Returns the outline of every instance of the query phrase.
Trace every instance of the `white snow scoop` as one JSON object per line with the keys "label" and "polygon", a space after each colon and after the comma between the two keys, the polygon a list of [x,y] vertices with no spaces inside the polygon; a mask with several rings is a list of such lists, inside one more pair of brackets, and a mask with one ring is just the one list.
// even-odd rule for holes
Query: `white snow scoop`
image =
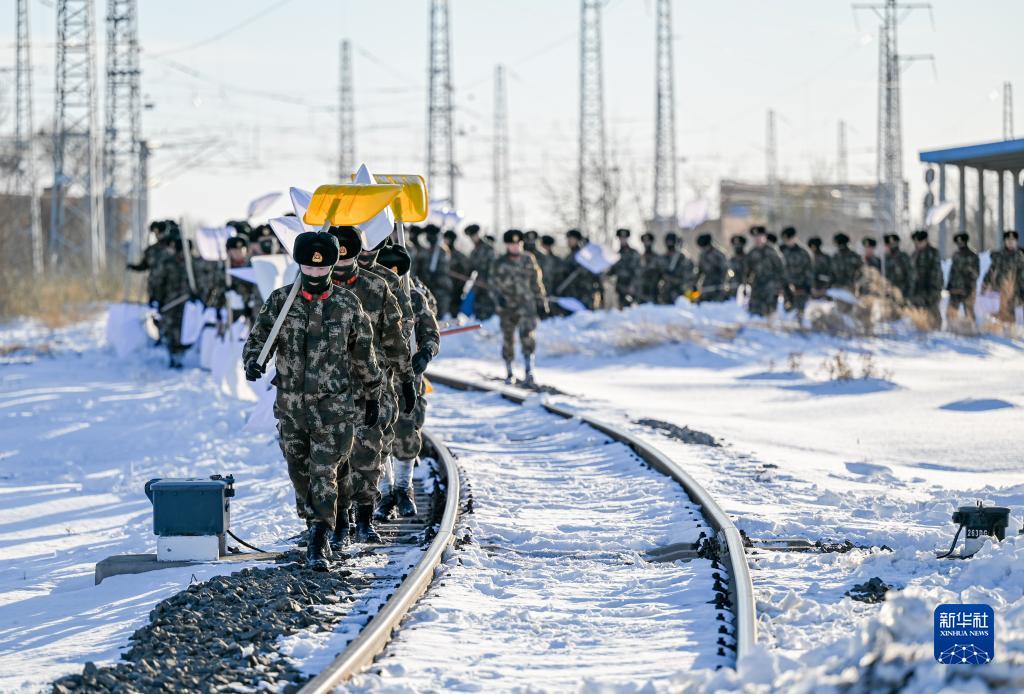
{"label": "white snow scoop", "polygon": [[117,356],[122,359],[129,354],[149,344],[149,336],[146,330],[146,320],[149,309],[145,304],[124,302],[111,304],[108,310],[106,329],[106,339],[108,344],[112,346]]}

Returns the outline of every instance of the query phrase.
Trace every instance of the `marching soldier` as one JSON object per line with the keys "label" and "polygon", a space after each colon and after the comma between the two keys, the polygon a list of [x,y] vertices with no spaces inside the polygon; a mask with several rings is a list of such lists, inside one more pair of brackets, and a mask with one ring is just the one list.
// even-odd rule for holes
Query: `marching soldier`
{"label": "marching soldier", "polygon": [[[337,499],[337,471],[352,452],[354,425],[373,426],[379,418],[382,375],[373,352],[373,329],[353,293],[334,290],[330,274],[340,252],[337,240],[327,232],[303,232],[296,237],[292,256],[300,268],[297,286],[286,286],[274,291],[262,307],[242,352],[247,380],[259,380],[266,368],[258,359],[276,323],[281,327],[270,346],[276,352],[276,399],[274,411],[278,419],[279,441],[294,488],[299,516],[308,523],[307,565],[316,570],[326,571],[331,554],[329,539],[336,521]],[[355,396],[358,392],[365,400],[364,412],[356,411]]]}
{"label": "marching soldier", "polygon": [[621,228],[616,231],[616,236],[620,243],[619,258],[610,270],[610,274],[615,280],[615,285],[619,308],[624,308],[634,303],[633,291],[640,262],[640,254],[629,244],[630,230],[625,228]]}
{"label": "marching soldier", "polygon": [[522,248],[522,234],[516,230],[508,230],[503,238],[507,252],[493,261],[490,276],[490,286],[495,294],[503,337],[502,354],[507,372],[506,383],[512,383],[514,379],[512,365],[515,354],[515,334],[518,330],[525,368],[525,385],[533,385],[534,354],[536,346],[534,333],[537,327],[538,313],[545,316],[548,312],[547,297],[542,284],[541,272],[533,256],[524,252]]}
{"label": "marching soldier", "polygon": [[913,286],[913,266],[910,256],[900,249],[900,237],[896,234],[887,234],[884,238],[886,249],[885,278],[891,286],[899,290],[899,294],[895,302],[900,305],[907,301]]}
{"label": "marching soldier", "polygon": [[730,243],[733,255],[730,257],[729,262],[728,278],[726,291],[730,297],[734,297],[738,292],[739,286],[741,285],[746,274],[745,263],[746,265],[746,257],[745,246],[747,242],[746,237],[740,234],[735,234],[730,239]]}
{"label": "marching soldier", "polygon": [[566,235],[566,241],[570,253],[562,260],[558,281],[555,288],[555,293],[559,296],[577,298],[588,310],[601,307],[602,286],[600,277],[591,272],[576,262],[576,256],[583,247],[583,235],[578,229],[570,229]]}
{"label": "marching soldier", "polygon": [[685,254],[680,247],[678,235],[673,232],[667,232],[664,241],[666,249],[657,268],[661,279],[659,287],[657,300],[659,304],[674,304],[678,297],[688,294],[694,288],[696,280],[694,264]]}
{"label": "marching soldier", "polygon": [[147,281],[150,304],[159,314],[159,329],[161,342],[168,348],[170,369],[182,369],[181,357],[188,347],[181,344],[181,329],[184,312],[184,305],[194,294],[191,288],[185,263],[182,238],[172,235],[166,245],[168,249],[160,259],[158,264],[150,273]]}
{"label": "marching soldier", "polygon": [[832,286],[838,288],[844,289],[852,293],[858,276],[863,265],[863,259],[849,247],[850,238],[847,234],[840,232],[834,235],[833,240],[837,249],[830,262]]}
{"label": "marching soldier", "polygon": [[637,303],[653,303],[657,301],[658,295],[658,286],[661,280],[662,266],[662,258],[654,251],[655,236],[648,232],[641,236],[643,251],[640,255],[640,259],[634,284],[633,295]]}
{"label": "marching soldier", "polygon": [[[452,273],[456,273],[462,277],[468,277],[470,273],[468,256],[456,248],[455,242],[457,237],[453,230],[448,230],[443,233],[445,249],[450,253],[450,269]],[[452,277],[451,305],[444,308],[453,316],[458,316],[461,307],[463,290],[466,280],[456,277]]]}
{"label": "marching soldier", "polygon": [[812,256],[812,278],[811,297],[818,299],[824,298],[832,282],[831,269],[831,258],[822,251],[822,239],[816,236],[808,239],[807,243]]}
{"label": "marching soldier", "polygon": [[769,242],[767,232],[763,226],[754,227],[755,246],[747,256],[747,271],[746,282],[751,288],[748,310],[753,315],[768,317],[772,316],[777,308],[778,298],[785,276],[783,261],[777,250]]}
{"label": "marching soldier", "polygon": [[928,243],[928,231],[921,229],[912,234],[915,250],[912,256],[913,275],[914,279],[909,298],[909,302],[912,306],[922,309],[926,312],[930,329],[941,329],[942,319],[939,310],[943,281],[940,258],[937,249]]}
{"label": "marching soldier", "polygon": [[876,254],[877,242],[875,238],[868,236],[862,239],[863,256],[864,266],[871,267],[880,272],[881,272],[881,260]]}
{"label": "marching soldier", "polygon": [[409,341],[403,329],[403,318],[400,304],[385,280],[375,273],[363,270],[356,262],[362,248],[361,233],[352,226],[331,227],[330,232],[339,241],[339,258],[332,275],[334,285],[355,295],[368,319],[373,330],[374,353],[383,372],[383,383],[378,420],[373,425],[356,426],[352,454],[338,469],[339,502],[335,531],[332,536],[332,549],[340,549],[348,540],[348,517],[350,504],[354,503],[356,510],[355,541],[378,543],[382,540],[372,525],[372,517],[379,500],[378,486],[389,438],[399,414],[399,390],[401,394],[401,412],[411,414],[416,402]]}
{"label": "marching soldier", "polygon": [[794,227],[785,227],[781,233],[783,242],[781,252],[785,270],[784,303],[786,311],[795,310],[798,320],[802,318],[809,296],[813,280],[813,263],[810,253],[797,242],[797,233]]}
{"label": "marching soldier", "polygon": [[537,244],[540,235],[534,230],[529,230],[524,233],[524,240],[523,245],[524,251],[537,258],[538,253]]}
{"label": "marching soldier", "polygon": [[424,228],[428,243],[427,247],[418,252],[416,258],[417,268],[415,273],[431,291],[437,300],[439,319],[448,313],[452,295],[451,254],[440,240],[440,229],[436,226],[431,224]]}
{"label": "marching soldier", "polygon": [[181,237],[176,223],[171,220],[158,221],[154,219],[149,226],[149,231],[155,236],[155,241],[146,247],[139,262],[134,264],[130,263],[126,265],[126,269],[137,272],[150,271],[155,269],[163,259],[172,255],[168,243],[176,236]]}
{"label": "marching soldier", "polygon": [[1000,304],[997,318],[1004,323],[1016,323],[1015,308],[1024,298],[1024,258],[1019,249],[1019,236],[1016,230],[1006,230],[1003,235],[1003,248],[991,253],[991,263],[983,281],[982,291],[997,291],[1000,295]]}
{"label": "marching soldier", "polygon": [[489,268],[494,256],[493,246],[481,237],[479,224],[470,224],[465,229],[465,233],[473,244],[473,249],[467,259],[467,266],[468,274],[477,273],[474,285],[474,315],[481,320],[486,320],[494,315],[495,310],[494,303],[487,285]]}
{"label": "marching soldier", "polygon": [[[417,514],[412,487],[413,471],[422,446],[422,431],[427,403],[426,396],[426,386],[423,377],[429,363],[438,354],[440,346],[440,335],[429,290],[418,281],[414,281],[410,294],[413,320],[410,326],[412,332],[410,338],[417,347],[411,361],[415,377],[415,390],[418,396],[414,410],[410,413],[401,413],[395,425],[395,434],[391,449],[392,457],[388,459],[382,484],[393,500],[400,516],[411,517]],[[409,258],[404,248],[396,245],[382,247],[377,264],[383,266],[396,277],[406,276],[409,269]],[[378,511],[377,519],[385,517],[391,510],[385,506]]]}
{"label": "marching soldier", "polygon": [[946,287],[949,297],[947,308],[947,323],[951,324],[958,317],[960,307],[963,307],[965,315],[973,324],[976,320],[974,308],[977,283],[980,273],[980,263],[978,255],[969,245],[969,235],[962,232],[954,235],[953,239],[957,249],[952,257],[949,276]]}
{"label": "marching soldier", "polygon": [[[253,319],[263,302],[256,284],[237,279],[228,279],[219,267],[208,269],[213,287],[205,300],[206,305],[219,309],[223,309],[229,306],[235,316],[244,316],[249,319]],[[242,268],[251,266],[249,255],[249,245],[246,239],[240,236],[234,236],[227,239],[226,246],[229,268]]]}
{"label": "marching soldier", "polygon": [[552,296],[557,278],[561,260],[554,252],[555,241],[554,237],[547,235],[542,235],[540,239],[541,251],[536,258],[541,270],[543,283],[545,290],[547,296]]}
{"label": "marching soldier", "polygon": [[711,235],[704,233],[697,238],[697,244],[700,249],[697,272],[696,289],[699,293],[699,302],[720,302],[728,299],[727,288],[727,282],[728,262],[724,254],[713,244]]}

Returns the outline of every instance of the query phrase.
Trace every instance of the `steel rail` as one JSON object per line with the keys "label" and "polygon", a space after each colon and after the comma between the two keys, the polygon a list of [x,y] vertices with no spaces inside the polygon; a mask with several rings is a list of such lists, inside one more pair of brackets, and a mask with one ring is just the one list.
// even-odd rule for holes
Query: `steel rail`
{"label": "steel rail", "polygon": [[[741,534],[733,522],[713,497],[677,462],[669,458],[651,444],[620,427],[603,422],[589,415],[555,403],[549,403],[542,400],[538,404],[548,411],[567,419],[578,418],[593,428],[628,446],[649,465],[678,482],[693,502],[700,506],[703,514],[715,532],[719,546],[725,548],[722,558],[728,569],[730,594],[735,621],[736,657],[737,663],[752,650],[757,642],[757,627],[756,604],[751,576]],[[537,394],[532,391],[432,371],[426,375],[431,382],[457,389],[495,392],[515,403],[522,404]]]}
{"label": "steel rail", "polygon": [[447,477],[446,500],[443,514],[436,534],[416,565],[379,611],[366,625],[355,639],[321,672],[302,687],[299,694],[325,694],[367,667],[386,646],[394,631],[418,599],[428,588],[433,578],[434,571],[441,562],[444,552],[454,539],[454,531],[459,509],[460,489],[459,473],[453,456],[437,437],[427,431],[423,431],[425,443],[432,448]]}

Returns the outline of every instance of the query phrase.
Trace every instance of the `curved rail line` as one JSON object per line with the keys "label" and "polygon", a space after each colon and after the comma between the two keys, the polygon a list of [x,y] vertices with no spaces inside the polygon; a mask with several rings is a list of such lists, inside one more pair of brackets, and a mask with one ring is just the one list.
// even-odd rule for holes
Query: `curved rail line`
{"label": "curved rail line", "polygon": [[[733,522],[710,494],[677,462],[667,457],[652,445],[623,429],[554,403],[540,402],[547,411],[567,419],[577,418],[595,429],[628,446],[650,466],[677,481],[694,503],[700,506],[709,524],[716,532],[722,558],[728,569],[730,594],[735,621],[736,657],[738,663],[757,643],[756,612],[753,585],[741,535]],[[494,392],[515,403],[523,404],[534,392],[430,371],[428,378],[433,382],[456,389]]]}
{"label": "curved rail line", "polygon": [[436,567],[440,564],[444,552],[454,539],[454,531],[459,509],[460,491],[460,477],[454,458],[438,437],[424,430],[425,445],[434,450],[435,458],[443,468],[447,478],[445,507],[437,532],[415,567],[407,576],[376,615],[367,623],[360,633],[333,662],[299,691],[303,694],[325,694],[368,666],[386,646],[398,625],[430,584]]}

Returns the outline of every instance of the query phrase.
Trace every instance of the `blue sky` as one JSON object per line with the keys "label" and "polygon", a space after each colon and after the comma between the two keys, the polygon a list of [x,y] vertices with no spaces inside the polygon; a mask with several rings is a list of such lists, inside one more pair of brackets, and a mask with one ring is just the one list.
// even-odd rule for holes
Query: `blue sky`
{"label": "blue sky", "polygon": [[[144,92],[154,107],[144,112],[144,135],[159,146],[152,162],[152,214],[216,222],[242,214],[249,199],[293,184],[310,188],[335,178],[338,45],[342,37],[353,40],[358,158],[377,170],[420,172],[425,168],[427,0],[322,1],[310,0],[142,0],[139,10]],[[785,179],[829,178],[835,170],[837,120],[847,120],[851,181],[872,181],[875,176],[877,20],[870,12],[854,12],[844,0],[679,0],[673,5],[680,201],[714,193],[719,177],[763,180],[766,108],[777,110],[780,171]],[[513,202],[519,226],[559,231],[558,197],[571,200],[575,174],[578,96],[578,0],[451,0],[451,11],[460,202],[469,219],[491,220],[491,132],[494,65],[508,66]],[[1018,31],[1024,24],[1024,3],[1017,0],[934,0],[934,29],[926,11],[913,11],[900,26],[900,52],[935,55],[935,66],[916,62],[903,73],[905,175],[912,183],[911,211],[919,209],[922,172],[915,158],[918,149],[1001,138],[1001,84],[1008,79],[1024,91]],[[622,177],[621,223],[637,226],[650,207],[654,96],[654,0],[609,0],[604,12],[605,92],[609,142]],[[37,124],[52,119],[54,10],[50,1],[32,1]],[[13,63],[13,21],[0,24],[0,60]],[[97,2],[99,66],[103,60],[105,2]],[[2,75],[5,102],[10,100],[10,77]],[[6,0],[2,11],[13,17],[14,2]]]}

